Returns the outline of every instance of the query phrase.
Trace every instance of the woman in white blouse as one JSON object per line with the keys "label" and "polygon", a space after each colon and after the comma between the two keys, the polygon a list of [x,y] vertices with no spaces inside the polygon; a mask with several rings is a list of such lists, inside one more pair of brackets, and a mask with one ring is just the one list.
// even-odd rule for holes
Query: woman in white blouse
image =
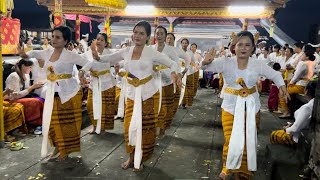
{"label": "woman in white blouse", "polygon": [[[124,122],[126,149],[130,155],[127,161],[120,166],[124,169],[128,169],[133,163],[134,167],[134,170],[139,170],[142,162],[148,160],[151,156],[153,152],[155,144],[155,138],[156,134],[155,129],[155,122],[158,118],[159,96],[159,89],[152,75],[153,73],[153,65],[159,64],[167,66],[171,69],[171,78],[174,83],[176,83],[177,77],[176,72],[177,66],[175,62],[165,55],[158,52],[153,48],[146,45],[151,33],[151,27],[149,23],[145,21],[140,21],[133,29],[133,34],[132,38],[134,42],[134,46],[123,49],[113,54],[99,57],[94,46],[92,46],[94,58],[103,62],[108,62],[111,66],[124,59],[124,68],[127,72],[126,78],[128,83],[127,92],[127,99]],[[90,68],[91,66],[86,67]]]}
{"label": "woman in white blouse", "polygon": [[175,87],[171,79],[171,71],[168,67],[159,65],[155,66],[155,70],[158,71],[161,75],[160,83],[158,83],[162,86],[158,88],[162,91],[161,104],[159,115],[158,123],[156,123],[156,127],[160,128],[159,139],[165,135],[165,130],[170,127],[173,117],[174,101],[174,97],[175,89],[181,88],[181,79],[182,77],[179,58],[175,50],[172,46],[166,45],[165,42],[167,34],[167,29],[162,26],[158,26],[155,31],[155,35],[157,43],[151,47],[155,48],[158,51],[166,55],[173,61],[177,64],[177,70],[179,78],[177,82],[180,87]]}
{"label": "woman in white blouse", "polygon": [[[303,94],[306,86],[313,75],[314,65],[315,56],[314,55],[315,50],[312,46],[308,45],[307,44],[304,48],[304,53],[301,58],[301,60],[298,64],[296,68],[296,70],[293,77],[290,81],[288,85],[288,92],[290,95],[299,94]],[[280,105],[283,111],[283,114],[278,118],[286,118],[290,117],[290,110],[287,102],[280,98]]]}
{"label": "woman in white blouse", "polygon": [[23,58],[29,58],[44,59],[44,68],[47,69],[47,88],[43,116],[43,126],[42,131],[43,137],[41,153],[42,158],[47,156],[48,137],[49,137],[51,144],[55,149],[48,159],[50,159],[58,156],[59,160],[63,160],[71,153],[80,151],[80,137],[82,118],[82,91],[76,77],[72,76],[74,64],[82,66],[89,62],[87,59],[73,52],[66,50],[65,48],[71,39],[71,32],[69,28],[64,26],[53,28],[52,35],[52,44],[53,48],[44,50],[31,51],[26,54],[23,50],[20,50],[19,55]]}
{"label": "woman in white blouse", "polygon": [[174,102],[173,115],[172,114],[173,118],[179,107],[179,106],[182,102],[182,100],[184,96],[186,80],[186,76],[184,76],[188,71],[189,65],[190,67],[191,60],[190,56],[180,48],[179,47],[175,47],[174,46],[175,40],[175,35],[172,33],[168,33],[166,37],[166,43],[170,46],[174,47],[174,49],[175,49],[176,53],[180,59],[181,63],[180,63],[182,78],[182,83],[185,85],[180,88],[177,88],[175,94]]}
{"label": "woman in white blouse", "polygon": [[[94,133],[100,134],[100,132],[106,130],[110,130],[114,128],[115,103],[115,88],[116,82],[110,71],[110,63],[103,63],[93,60],[96,62],[91,69],[91,75],[89,88],[88,95],[87,107],[88,113],[90,117],[93,128],[89,133]],[[107,49],[108,45],[108,38],[107,34],[103,33],[99,33],[96,38],[97,51],[99,55],[104,55],[112,53]]]}
{"label": "woman in white blouse", "polygon": [[202,63],[202,68],[211,71],[218,73],[222,73],[225,85],[224,94],[224,98],[221,106],[222,108],[222,119],[225,141],[223,149],[223,166],[220,178],[225,179],[230,172],[235,174],[236,179],[239,179],[240,177],[249,178],[253,176],[253,171],[256,171],[257,167],[256,155],[256,142],[257,138],[256,121],[256,115],[258,114],[260,107],[260,101],[258,92],[256,86],[256,82],[259,76],[265,76],[273,81],[279,88],[280,94],[288,96],[282,76],[263,62],[250,57],[255,50],[253,35],[247,31],[241,31],[233,41],[235,48],[236,58],[231,58],[225,57],[214,60],[215,50],[213,49],[206,55],[205,59]]}
{"label": "woman in white blouse", "polygon": [[37,89],[42,87],[44,82],[35,82],[32,86],[30,79],[30,74],[32,67],[34,63],[30,60],[21,59],[15,66],[15,71],[8,76],[6,80],[6,89],[10,89],[14,92],[9,96],[4,96],[4,99],[12,101],[23,104],[24,108],[24,114],[27,125],[37,126],[38,131],[37,132],[41,134],[42,119],[42,115],[44,103],[44,100],[32,92]]}

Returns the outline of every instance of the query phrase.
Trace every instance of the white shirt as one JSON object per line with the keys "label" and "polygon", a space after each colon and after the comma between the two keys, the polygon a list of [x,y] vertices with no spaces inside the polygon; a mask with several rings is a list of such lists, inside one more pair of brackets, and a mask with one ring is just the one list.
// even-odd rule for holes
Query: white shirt
{"label": "white shirt", "polygon": [[185,67],[189,69],[190,69],[191,58],[188,53],[184,52],[181,48],[177,47],[174,47],[175,50],[177,54],[181,61],[182,62],[186,63],[185,64]]}
{"label": "white shirt", "polygon": [[309,126],[310,121],[312,116],[313,107],[314,103],[314,99],[311,99],[308,103],[302,106],[297,110],[296,110],[294,114],[295,120],[294,124],[290,127],[286,129],[286,131],[287,133],[292,135],[295,142],[298,143],[298,140],[301,130]]}
{"label": "white shirt", "polygon": [[302,81],[303,77],[305,79],[309,79],[308,76],[308,72],[309,72],[307,63],[303,61],[300,61],[297,66],[296,68],[296,72],[295,70],[294,75],[290,82],[290,84],[294,84],[302,86],[306,86],[308,82],[309,81],[303,80]]}
{"label": "white shirt", "polygon": [[257,59],[262,61],[266,64],[270,63],[271,61],[268,55],[267,55],[266,59],[264,55],[265,54],[261,54],[257,57],[259,58]]}
{"label": "white shirt", "polygon": [[80,42],[83,46],[84,51],[87,51],[88,49],[88,42],[83,39],[81,40],[80,40],[79,44]]}
{"label": "white shirt", "polygon": [[[20,82],[20,78],[18,74],[15,72],[13,72],[7,77],[6,82],[6,88],[9,89],[13,90],[14,92],[18,93],[17,98],[21,98],[29,94],[29,91],[26,89],[30,87],[30,78],[29,74],[25,74],[25,78],[26,78],[24,82],[24,89],[21,88],[23,88],[23,84]],[[9,97],[10,100],[13,100],[13,97]]]}
{"label": "white shirt", "polygon": [[[222,73],[224,80],[224,85],[226,88],[229,87],[235,89],[241,89],[242,87],[238,84],[236,82],[239,78],[243,78],[248,88],[251,88],[256,85],[257,79],[261,76],[265,76],[273,81],[279,87],[285,85],[284,81],[281,75],[281,73],[274,70],[261,61],[259,61],[253,58],[249,58],[247,69],[243,70],[239,70],[237,60],[236,58],[231,58],[225,57],[227,58],[221,58],[215,59],[211,64],[201,67],[205,70],[214,72],[218,73]],[[221,107],[227,112],[234,114],[235,110],[236,100],[237,102],[237,96],[229,93],[224,93],[224,98]],[[258,91],[252,94],[255,99],[256,107],[255,111],[258,112],[261,106]]]}
{"label": "white shirt", "polygon": [[[78,65],[83,66],[88,63],[89,63],[88,59],[80,55],[68,50],[64,49],[63,50],[58,60],[54,62],[49,61],[54,51],[54,49],[48,49],[44,50],[35,50],[27,52],[27,55],[31,58],[42,59],[45,61],[44,68],[46,70],[47,74],[51,73],[47,70],[49,66],[52,66],[55,72],[55,74],[72,74],[73,72],[73,67],[76,63]],[[59,93],[59,95],[62,104],[66,102],[76,95],[80,88],[78,81],[77,82],[78,77],[71,77],[73,78],[58,80],[55,87],[55,91]]]}
{"label": "white shirt", "polygon": [[273,52],[269,54],[269,58],[271,62],[275,62],[277,57],[277,53],[275,52]]}
{"label": "white shirt", "polygon": [[[161,53],[165,54],[166,55],[173,61],[177,64],[177,67],[176,72],[179,73],[181,72],[180,61],[178,56],[176,52],[172,46],[165,45]],[[162,85],[163,87],[172,84],[171,76],[171,72],[173,72],[169,69],[165,69],[160,71],[161,75]],[[157,45],[153,45],[150,47],[153,47],[156,51],[157,49]]]}
{"label": "white shirt", "polygon": [[281,70],[286,70],[286,60],[285,62],[286,58],[285,56],[283,57],[284,56],[279,56],[277,57],[276,58],[275,62],[280,64],[281,68]]}
{"label": "white shirt", "polygon": [[[32,79],[35,81],[32,83],[45,82],[46,82],[47,79],[46,74],[47,69],[43,68],[43,67],[41,68],[37,59],[32,58],[33,59],[29,59],[32,60],[34,64],[33,64],[31,72],[32,72]],[[42,98],[45,98],[46,88],[46,84],[40,88],[34,90],[34,93],[38,95]]]}
{"label": "white shirt", "polygon": [[[101,80],[101,91],[104,91],[109,89],[115,86],[116,84],[116,82],[113,76],[112,77],[110,65],[110,63],[104,63],[94,60],[95,62],[92,67],[91,69],[94,71],[100,71],[109,70],[110,72],[110,73],[104,74],[105,75],[100,75],[99,77]],[[101,55],[105,55],[113,53],[108,49],[104,49]],[[89,88],[92,89],[92,82],[94,77],[91,76],[90,81]],[[92,53],[91,49],[90,51],[89,49],[88,53]]]}
{"label": "white shirt", "polygon": [[[177,68],[177,64],[167,56],[157,51],[153,47],[145,46],[143,50],[139,60],[132,60],[132,55],[134,46],[122,49],[119,51],[112,54],[101,56],[99,62],[108,62],[112,66],[124,59],[124,69],[139,79],[144,79],[148,77],[154,73],[153,66],[159,64],[164,65],[170,68],[173,73]],[[142,89],[142,100],[148,99],[154,95],[159,89],[155,80],[156,79],[152,79],[145,84],[141,85]],[[128,83],[127,94],[126,92],[128,98],[134,100],[135,94],[135,87]],[[90,68],[93,65],[88,65],[83,68],[86,69]]]}
{"label": "white shirt", "polygon": [[294,56],[292,62],[291,61],[291,66],[296,67],[301,60],[301,58],[304,53],[302,50],[298,55],[297,53],[292,56]]}

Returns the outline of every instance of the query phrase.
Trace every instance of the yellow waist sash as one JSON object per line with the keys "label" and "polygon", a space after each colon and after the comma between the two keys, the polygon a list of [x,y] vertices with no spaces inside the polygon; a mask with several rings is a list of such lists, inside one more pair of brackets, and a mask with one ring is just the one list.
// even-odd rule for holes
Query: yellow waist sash
{"label": "yellow waist sash", "polygon": [[238,95],[242,97],[247,97],[247,96],[256,92],[256,86],[253,86],[253,87],[249,89],[248,88],[236,89],[230,88],[228,87],[224,89],[225,93],[232,94],[238,96]]}
{"label": "yellow waist sash", "polygon": [[51,73],[47,75],[47,79],[51,81],[54,81],[64,79],[68,79],[72,77],[72,74],[59,74]]}
{"label": "yellow waist sash", "polygon": [[91,71],[92,76],[97,77],[102,76],[100,75],[104,75],[110,73],[110,70],[104,70],[102,71]]}
{"label": "yellow waist sash", "polygon": [[153,68],[153,70],[157,72],[161,70],[168,69],[169,67],[162,65],[154,65]]}
{"label": "yellow waist sash", "polygon": [[140,80],[141,79],[135,78],[130,79],[132,78],[129,79],[127,76],[127,82],[135,87],[137,87],[141,85],[145,84],[151,80],[152,79],[152,75],[149,76],[145,78]]}

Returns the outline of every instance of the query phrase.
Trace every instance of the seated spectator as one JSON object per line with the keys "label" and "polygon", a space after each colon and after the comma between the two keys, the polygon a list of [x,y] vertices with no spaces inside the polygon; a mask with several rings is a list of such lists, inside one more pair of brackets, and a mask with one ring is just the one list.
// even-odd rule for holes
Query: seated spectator
{"label": "seated spectator", "polygon": [[[24,109],[22,104],[18,103],[11,103],[8,101],[3,101],[3,107],[4,123],[5,141],[7,142],[11,142],[15,141],[15,137],[9,135],[11,131],[15,130],[17,128],[22,127],[22,125],[24,125],[25,118],[24,117]],[[13,92],[11,89],[7,89],[3,92],[3,96],[6,96],[12,93]]]}
{"label": "seated spectator", "polygon": [[294,145],[299,142],[298,141],[301,130],[308,127],[311,119],[314,101],[315,94],[317,83],[317,81],[310,81],[306,87],[305,90],[305,94],[309,101],[308,103],[302,106],[297,110],[295,111],[294,115],[295,121],[292,125],[290,124],[286,125],[283,130],[277,130],[272,132],[270,140],[272,144],[282,144],[292,146],[290,145]]}
{"label": "seated spectator", "polygon": [[15,72],[12,72],[8,77],[6,81],[6,88],[15,91],[12,93],[4,97],[5,100],[9,100],[14,102],[23,104],[24,108],[24,114],[27,125],[32,126],[37,126],[35,134],[42,134],[41,128],[42,124],[42,115],[44,103],[44,100],[33,93],[34,90],[39,88],[43,86],[42,82],[35,83],[31,86],[30,79],[30,73],[33,65],[33,61],[21,59],[15,66]]}
{"label": "seated spectator", "polygon": [[[304,53],[301,58],[303,59],[297,64],[296,70],[293,77],[289,83],[288,86],[288,92],[290,95],[299,94],[303,94],[305,88],[308,82],[311,78],[313,76],[314,62],[315,58],[314,54],[315,50],[312,46],[308,45],[307,44],[304,48]],[[287,102],[285,102],[284,98],[280,98],[280,103],[279,101],[282,111],[283,109],[283,114],[278,118],[286,118],[290,117],[290,110],[288,106]]]}

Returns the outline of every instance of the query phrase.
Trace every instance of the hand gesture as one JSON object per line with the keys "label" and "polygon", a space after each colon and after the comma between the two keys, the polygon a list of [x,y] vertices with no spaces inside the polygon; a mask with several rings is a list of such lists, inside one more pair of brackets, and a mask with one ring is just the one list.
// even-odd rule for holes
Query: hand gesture
{"label": "hand gesture", "polygon": [[18,46],[17,49],[17,53],[21,58],[26,59],[28,58],[28,56],[25,51],[24,48],[24,46]]}
{"label": "hand gesture", "polygon": [[37,89],[42,87],[44,84],[43,82],[38,82],[32,85],[33,90],[34,89]]}
{"label": "hand gesture", "polygon": [[5,89],[5,91],[3,91],[3,96],[9,95],[14,91],[10,89]]}
{"label": "hand gesture", "polygon": [[205,58],[202,62],[203,65],[205,65],[209,64],[213,61],[216,54],[216,50],[213,48],[211,48],[209,52],[209,53],[206,54]]}

